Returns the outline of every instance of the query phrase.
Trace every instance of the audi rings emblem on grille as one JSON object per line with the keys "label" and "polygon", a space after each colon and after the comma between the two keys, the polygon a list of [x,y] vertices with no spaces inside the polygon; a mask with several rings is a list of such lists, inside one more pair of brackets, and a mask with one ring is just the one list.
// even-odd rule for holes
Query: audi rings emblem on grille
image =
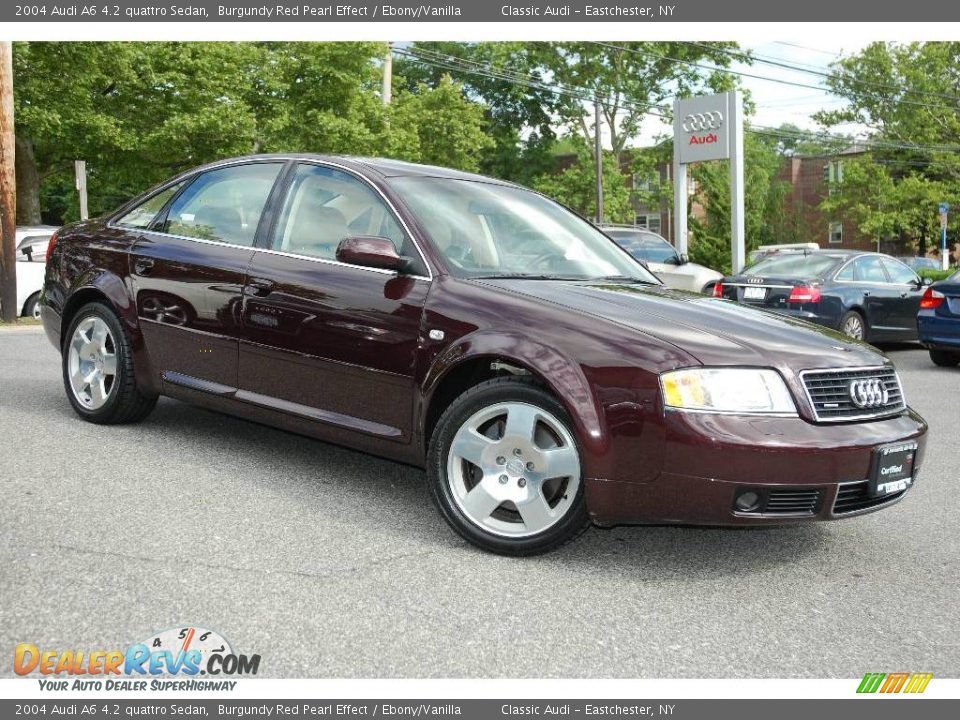
{"label": "audi rings emblem on grille", "polygon": [[713,130],[719,130],[723,123],[723,114],[718,111],[710,111],[703,113],[690,114],[685,117],[681,127],[686,132],[697,132]]}
{"label": "audi rings emblem on grille", "polygon": [[881,407],[887,404],[889,400],[889,393],[884,382],[879,378],[868,378],[864,379],[857,379],[850,382],[849,389],[849,394],[853,402],[857,407],[866,409]]}

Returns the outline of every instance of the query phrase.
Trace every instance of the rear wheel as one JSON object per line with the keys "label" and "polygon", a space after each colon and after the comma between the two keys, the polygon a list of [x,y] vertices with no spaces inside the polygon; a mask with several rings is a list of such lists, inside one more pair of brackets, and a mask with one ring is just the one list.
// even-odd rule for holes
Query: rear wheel
{"label": "rear wheel", "polygon": [[126,330],[112,310],[104,303],[94,302],[81,307],[70,324],[62,352],[62,370],[67,396],[76,412],[84,419],[99,424],[116,424],[140,421],[151,412],[156,403],[157,397],[143,395],[136,386],[130,340]]}
{"label": "rear wheel", "polygon": [[960,353],[938,350],[930,350],[929,353],[931,359],[934,364],[941,367],[954,367],[960,364]]}
{"label": "rear wheel", "polygon": [[552,396],[527,378],[498,378],[483,383],[459,396],[443,414],[431,439],[428,462],[428,475],[432,495],[443,517],[461,536],[483,549],[507,555],[530,555],[547,552],[572,539],[588,526],[578,447],[565,408]]}
{"label": "rear wheel", "polygon": [[869,336],[869,329],[866,320],[862,314],[854,310],[844,314],[841,320],[840,329],[844,334],[856,340],[867,341]]}
{"label": "rear wheel", "polygon": [[22,316],[39,320],[41,316],[40,313],[39,292],[31,295],[24,304],[23,312]]}

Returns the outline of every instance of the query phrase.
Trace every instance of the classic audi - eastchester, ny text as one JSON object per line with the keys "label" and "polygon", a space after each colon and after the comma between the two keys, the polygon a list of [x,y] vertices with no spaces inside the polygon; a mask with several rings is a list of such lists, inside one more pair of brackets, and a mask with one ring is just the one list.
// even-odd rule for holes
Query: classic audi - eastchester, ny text
{"label": "classic audi - eastchester, ny text", "polygon": [[104,425],[145,419],[162,395],[425,468],[432,496],[445,520],[466,539],[488,550],[517,555],[549,551],[594,523],[765,524],[843,518],[889,506],[909,492],[922,463],[927,423],[906,404],[898,373],[887,357],[867,344],[795,318],[722,299],[672,291],[593,225],[536,192],[490,178],[395,161],[306,155],[266,155],[227,160],[184,172],[105,217],[64,227],[50,243],[41,311],[45,331],[60,353],[67,398],[81,418]]}

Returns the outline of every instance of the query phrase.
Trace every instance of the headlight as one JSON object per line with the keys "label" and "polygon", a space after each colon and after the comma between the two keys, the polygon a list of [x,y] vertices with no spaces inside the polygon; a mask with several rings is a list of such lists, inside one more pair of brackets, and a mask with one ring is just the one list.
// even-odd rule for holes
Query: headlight
{"label": "headlight", "polygon": [[661,384],[665,406],[688,410],[714,412],[773,414],[796,414],[796,407],[789,391],[780,375],[775,370],[744,368],[692,368],[668,372],[661,375]]}

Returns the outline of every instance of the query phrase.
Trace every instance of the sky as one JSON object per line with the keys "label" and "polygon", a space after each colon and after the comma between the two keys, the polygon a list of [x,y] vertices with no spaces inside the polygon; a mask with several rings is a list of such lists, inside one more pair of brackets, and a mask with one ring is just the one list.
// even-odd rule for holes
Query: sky
{"label": "sky", "polygon": [[[824,91],[798,87],[743,76],[741,83],[749,91],[757,110],[750,120],[755,125],[774,127],[789,123],[810,131],[821,129],[811,116],[820,109],[837,109],[843,106],[843,101]],[[818,43],[816,39],[808,36],[801,39],[757,42],[742,42],[741,47],[751,51],[756,56],[822,72],[829,72],[831,63],[836,61],[841,55],[848,56],[856,53],[866,45],[867,41],[854,39],[847,45],[840,47],[827,40]],[[769,78],[822,87],[824,78],[808,73],[790,70],[754,61],[752,65],[735,63],[731,69]],[[634,144],[641,146],[651,144],[658,135],[670,134],[670,127],[652,118],[645,122],[641,135]],[[834,127],[833,132],[858,135],[865,131],[855,124]]]}

